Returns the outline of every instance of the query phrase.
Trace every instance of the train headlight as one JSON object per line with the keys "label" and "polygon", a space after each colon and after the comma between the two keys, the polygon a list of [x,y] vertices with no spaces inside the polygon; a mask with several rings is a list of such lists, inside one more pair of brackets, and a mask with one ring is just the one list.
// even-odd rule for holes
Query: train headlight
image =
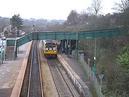
{"label": "train headlight", "polygon": [[56,50],[56,48],[53,48],[53,50]]}

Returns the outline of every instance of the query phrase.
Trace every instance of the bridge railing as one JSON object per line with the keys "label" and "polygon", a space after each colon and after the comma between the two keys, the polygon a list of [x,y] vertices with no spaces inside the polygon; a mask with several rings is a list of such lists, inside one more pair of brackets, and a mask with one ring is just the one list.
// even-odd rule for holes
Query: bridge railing
{"label": "bridge railing", "polygon": [[[29,33],[21,37],[16,39],[17,43],[17,47],[18,47],[32,40],[42,40],[46,39],[61,40],[65,40],[63,39],[72,40],[81,40],[92,39],[102,37],[112,37],[116,36],[125,35],[128,33],[128,29],[124,28],[115,28],[113,29],[109,29],[93,30],[88,31],[72,32],[46,32],[48,31],[44,32],[35,32]],[[13,46],[15,45],[15,41],[13,38],[12,40],[10,39],[8,40],[7,41],[7,46]]]}

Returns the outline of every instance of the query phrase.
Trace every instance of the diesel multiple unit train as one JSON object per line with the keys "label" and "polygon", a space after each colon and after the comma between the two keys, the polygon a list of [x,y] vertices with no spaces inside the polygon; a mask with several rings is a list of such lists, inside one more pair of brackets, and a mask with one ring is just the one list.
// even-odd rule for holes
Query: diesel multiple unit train
{"label": "diesel multiple unit train", "polygon": [[57,52],[58,54],[57,48],[58,42],[55,40],[44,40],[42,41],[43,47],[43,52],[45,57],[57,57]]}
{"label": "diesel multiple unit train", "polygon": [[42,40],[43,48],[43,52],[45,57],[57,57],[57,54],[58,52],[68,54],[68,51],[70,55],[71,54],[73,49],[74,51],[76,47],[76,40],[69,40],[71,41],[63,40],[58,41],[60,40],[53,40],[49,39],[47,40]]}

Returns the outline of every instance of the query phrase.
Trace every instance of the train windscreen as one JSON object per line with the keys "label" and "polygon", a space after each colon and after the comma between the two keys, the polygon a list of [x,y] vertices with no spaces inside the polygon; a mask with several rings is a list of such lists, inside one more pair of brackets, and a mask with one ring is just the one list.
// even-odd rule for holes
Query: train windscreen
{"label": "train windscreen", "polygon": [[46,43],[46,46],[47,48],[52,47],[50,48],[56,47],[56,44],[54,43]]}

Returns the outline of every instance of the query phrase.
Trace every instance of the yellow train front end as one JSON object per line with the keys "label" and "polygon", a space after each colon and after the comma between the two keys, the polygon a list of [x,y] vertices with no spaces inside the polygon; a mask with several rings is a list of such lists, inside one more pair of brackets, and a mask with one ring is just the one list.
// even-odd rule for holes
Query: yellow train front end
{"label": "yellow train front end", "polygon": [[47,57],[57,57],[57,51],[55,50],[44,50],[44,56]]}
{"label": "yellow train front end", "polygon": [[54,41],[50,40],[44,40],[43,43],[43,52],[45,57],[50,58],[56,58],[57,56],[57,45]]}

